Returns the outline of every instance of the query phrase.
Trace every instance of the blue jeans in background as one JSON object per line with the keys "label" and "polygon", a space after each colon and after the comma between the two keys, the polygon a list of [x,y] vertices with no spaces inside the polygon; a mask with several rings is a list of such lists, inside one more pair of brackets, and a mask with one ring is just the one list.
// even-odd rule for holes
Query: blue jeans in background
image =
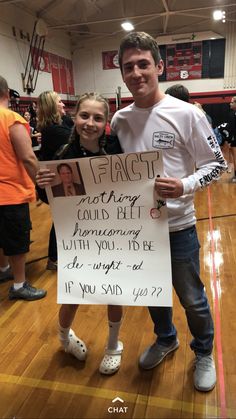
{"label": "blue jeans in background", "polygon": [[[200,248],[195,225],[185,230],[170,233],[171,260],[172,266],[172,281],[174,288],[185,311],[189,328],[192,335],[193,339],[190,345],[191,349],[197,354],[208,355],[212,353],[214,334],[214,326],[204,286],[199,276],[200,267],[199,266],[199,248]],[[149,311],[154,324],[154,331],[157,336],[158,343],[168,346],[176,340],[177,332],[172,322],[172,307],[149,307]]]}

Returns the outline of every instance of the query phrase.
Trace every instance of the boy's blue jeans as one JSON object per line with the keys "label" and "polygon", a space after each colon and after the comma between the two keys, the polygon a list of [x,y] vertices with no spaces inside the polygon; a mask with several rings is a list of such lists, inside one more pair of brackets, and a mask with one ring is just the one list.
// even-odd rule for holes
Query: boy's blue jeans
{"label": "boy's blue jeans", "polygon": [[[195,226],[176,232],[170,233],[171,260],[172,264],[172,280],[174,288],[185,311],[189,328],[192,335],[193,339],[190,345],[191,349],[197,354],[208,355],[212,353],[214,333],[214,326],[204,286],[199,276],[199,249],[200,247]],[[149,307],[150,314],[154,323],[154,331],[157,336],[157,342],[163,345],[167,346],[176,340],[177,332],[172,322],[172,307]]]}

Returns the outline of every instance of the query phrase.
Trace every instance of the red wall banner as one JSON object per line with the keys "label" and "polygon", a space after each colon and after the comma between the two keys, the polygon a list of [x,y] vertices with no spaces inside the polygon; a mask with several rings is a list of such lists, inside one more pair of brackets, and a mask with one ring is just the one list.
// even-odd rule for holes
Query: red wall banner
{"label": "red wall banner", "polygon": [[40,71],[49,72],[49,73],[51,72],[49,58],[49,53],[44,51],[43,52],[41,55],[41,58],[39,53],[40,51],[36,48],[31,48],[31,52],[33,63],[34,70],[35,69],[39,69]]}
{"label": "red wall banner", "polygon": [[48,72],[52,74],[53,89],[58,93],[73,95],[75,94],[74,87],[73,70],[72,61],[58,55],[43,51],[41,59],[40,58],[39,50],[36,48],[32,48],[31,52],[33,63],[34,68],[44,72]]}
{"label": "red wall banner", "polygon": [[102,58],[103,68],[104,70],[113,69],[118,69],[119,67],[118,56],[118,52],[117,50],[115,51],[106,51],[102,52]]}
{"label": "red wall banner", "polygon": [[71,95],[73,95],[75,94],[74,87],[73,70],[72,65],[72,61],[67,59],[66,60],[66,80],[68,93]]}
{"label": "red wall banner", "polygon": [[54,54],[50,54],[50,65],[52,76],[53,85],[53,89],[58,93],[62,93],[61,90],[60,76],[59,69],[58,56]]}

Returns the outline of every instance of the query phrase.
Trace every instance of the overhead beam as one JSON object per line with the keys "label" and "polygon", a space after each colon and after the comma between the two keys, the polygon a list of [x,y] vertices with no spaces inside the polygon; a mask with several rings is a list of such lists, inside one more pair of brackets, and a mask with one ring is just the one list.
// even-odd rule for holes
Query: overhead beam
{"label": "overhead beam", "polygon": [[42,9],[38,11],[37,16],[38,18],[42,18],[46,13],[52,9],[59,3],[61,3],[61,0],[57,1],[59,0],[51,0],[45,5]]}
{"label": "overhead beam", "polygon": [[[186,9],[181,10],[173,11],[168,10],[168,11],[158,13],[143,15],[129,16],[125,17],[130,20],[141,19],[145,18],[149,18],[149,17],[154,19],[157,17],[164,17],[168,16],[168,17],[172,16],[188,14],[190,16],[194,16],[194,12],[214,9],[216,7],[214,6],[205,6],[207,7]],[[81,26],[85,24],[87,25],[102,24],[117,22],[123,21],[124,17],[120,17],[118,18],[106,19],[94,21],[87,21],[69,24],[64,24],[60,25],[50,26],[50,29],[62,29]],[[235,6],[236,8],[236,3],[230,3],[232,4],[225,5],[221,5],[221,7],[231,7]],[[205,18],[207,16],[195,15],[195,17],[203,17]]]}
{"label": "overhead beam", "polygon": [[168,25],[169,19],[169,15],[170,9],[169,11],[168,5],[166,1],[167,0],[162,0],[162,3],[164,8],[166,12],[166,16],[164,17],[163,32],[164,33],[166,33]]}
{"label": "overhead beam", "polygon": [[[88,25],[106,23],[112,22],[116,22],[123,21],[124,19],[124,17],[119,17],[121,18],[116,18],[108,19],[93,21],[86,21],[78,23],[68,24],[52,26],[51,25],[50,29],[57,29],[73,27],[77,26],[81,26],[85,24]],[[153,18],[160,17],[165,15],[165,12],[156,14],[139,15],[126,17],[127,21],[129,19],[148,18]]]}

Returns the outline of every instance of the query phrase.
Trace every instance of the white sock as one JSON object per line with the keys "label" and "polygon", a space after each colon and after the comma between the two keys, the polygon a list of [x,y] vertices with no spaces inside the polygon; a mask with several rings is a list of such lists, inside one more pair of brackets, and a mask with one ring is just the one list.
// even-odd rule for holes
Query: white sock
{"label": "white sock", "polygon": [[6,272],[10,267],[9,263],[8,265],[4,267],[0,267],[0,271],[2,272]]}
{"label": "white sock", "polygon": [[107,346],[107,349],[117,349],[118,343],[118,339],[119,331],[121,323],[121,321],[117,322],[112,322],[110,321],[108,322],[109,326],[109,334]]}
{"label": "white sock", "polygon": [[19,283],[14,283],[13,286],[15,290],[17,290],[23,287],[23,286],[25,282],[24,280],[23,282]]}
{"label": "white sock", "polygon": [[63,347],[66,348],[68,346],[69,342],[69,337],[70,327],[66,328],[64,328],[58,324],[58,331],[59,339]]}

